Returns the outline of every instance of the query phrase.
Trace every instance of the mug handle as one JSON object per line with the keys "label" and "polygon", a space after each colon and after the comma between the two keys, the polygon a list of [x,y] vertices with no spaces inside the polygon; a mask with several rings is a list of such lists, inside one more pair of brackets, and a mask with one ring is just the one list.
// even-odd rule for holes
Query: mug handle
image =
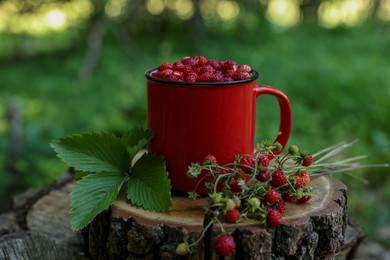
{"label": "mug handle", "polygon": [[288,97],[280,90],[270,86],[255,86],[254,89],[255,99],[260,95],[265,94],[271,95],[276,97],[278,101],[280,109],[280,125],[278,134],[274,142],[278,142],[282,145],[282,149],[279,151],[274,153],[275,155],[280,154],[285,147],[289,139],[291,131],[292,125],[292,111],[290,103]]}

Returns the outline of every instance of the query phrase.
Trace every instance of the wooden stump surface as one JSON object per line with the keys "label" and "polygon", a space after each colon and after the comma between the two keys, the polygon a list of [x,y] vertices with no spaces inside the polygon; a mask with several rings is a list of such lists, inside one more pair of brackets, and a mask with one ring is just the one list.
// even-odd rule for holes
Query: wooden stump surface
{"label": "wooden stump surface", "polygon": [[[314,193],[310,202],[305,204],[286,203],[286,212],[283,217],[281,225],[277,228],[264,228],[258,224],[248,223],[224,224],[224,229],[232,231],[237,247],[230,259],[332,259],[339,257],[343,260],[357,241],[347,241],[346,237],[347,223],[347,190],[345,185],[328,176],[314,177],[311,183]],[[164,213],[151,212],[129,204],[124,194],[121,194],[108,211],[99,215],[84,232],[88,242],[88,246],[91,256],[95,259],[173,259],[178,258],[174,251],[177,245],[185,240],[194,241],[199,237],[205,222],[204,207],[207,202],[206,198],[198,199],[194,201],[182,196],[173,196],[173,206],[168,212]],[[193,250],[192,254],[185,257],[188,259],[218,259],[213,247],[213,241],[206,236]],[[214,235],[219,231],[216,225],[212,231]]]}

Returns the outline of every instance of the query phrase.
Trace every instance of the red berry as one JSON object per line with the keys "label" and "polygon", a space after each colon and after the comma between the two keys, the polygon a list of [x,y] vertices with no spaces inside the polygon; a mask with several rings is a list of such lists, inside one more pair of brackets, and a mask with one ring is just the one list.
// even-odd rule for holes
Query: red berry
{"label": "red berry", "polygon": [[183,69],[180,70],[186,75],[192,72],[193,72],[192,67],[188,65],[184,65]]}
{"label": "red berry", "polygon": [[282,219],[282,215],[278,210],[274,210],[270,208],[269,208],[267,212],[267,216],[266,217],[267,221],[267,225],[270,227],[276,227],[280,225],[281,217]]}
{"label": "red berry", "polygon": [[273,204],[277,202],[279,198],[279,196],[277,192],[275,190],[271,189],[264,197],[264,202],[269,202],[267,203]]}
{"label": "red berry", "polygon": [[210,65],[216,69],[217,70],[221,70],[222,68],[219,62],[215,60],[209,60],[208,63],[208,65]]}
{"label": "red berry", "polygon": [[210,65],[205,65],[207,66],[200,67],[200,74],[207,72],[209,72],[211,74],[215,73],[215,68]]}
{"label": "red berry", "polygon": [[212,77],[212,82],[223,82],[224,80],[224,76],[222,72],[220,71],[216,71],[214,75]]}
{"label": "red berry", "polygon": [[210,82],[212,78],[212,74],[208,72],[206,72],[198,76],[197,81],[200,82]]}
{"label": "red berry", "polygon": [[306,196],[302,196],[299,200],[300,203],[304,203],[308,202],[311,198],[312,197],[308,195]]}
{"label": "red berry", "polygon": [[271,183],[271,186],[275,187],[279,187],[287,183],[287,178],[285,176],[283,171],[282,170],[279,170],[275,171],[272,177]]}
{"label": "red berry", "polygon": [[237,80],[242,80],[246,79],[250,77],[250,74],[247,72],[237,70],[233,75],[233,79],[239,81]]}
{"label": "red berry", "polygon": [[268,167],[270,162],[268,156],[266,155],[261,155],[258,160],[258,165],[261,165],[263,168],[267,168]]}
{"label": "red berry", "polygon": [[302,162],[302,166],[305,166],[306,167],[311,165],[312,163],[312,156],[309,154],[307,154]]}
{"label": "red berry", "polygon": [[241,64],[243,65],[239,66],[238,70],[243,71],[249,73],[252,71],[251,67],[247,64]]}
{"label": "red berry", "polygon": [[233,78],[229,77],[224,77],[224,81],[223,79],[224,82],[229,82],[233,81]]}
{"label": "red berry", "polygon": [[197,60],[196,66],[201,67],[205,66],[206,65],[208,60],[204,57],[202,56],[195,56],[195,58],[194,56],[195,60]]}
{"label": "red berry", "polygon": [[185,68],[185,65],[181,62],[174,62],[172,66],[172,69],[175,71],[182,71],[183,73],[183,69]]}
{"label": "red berry", "polygon": [[185,81],[188,82],[195,82],[197,81],[197,77],[198,77],[196,73],[192,72],[191,72],[187,74],[185,78]]}
{"label": "red berry", "polygon": [[302,184],[303,186],[307,186],[310,182],[310,176],[307,172],[303,170],[299,170],[298,172],[298,176],[300,176],[302,180]]}
{"label": "red berry", "polygon": [[171,63],[167,62],[166,62],[162,64],[158,67],[159,72],[160,71],[162,71],[168,69],[172,70],[173,66]]}
{"label": "red berry", "polygon": [[236,245],[232,236],[230,235],[223,235],[218,237],[215,243],[215,248],[217,253],[222,256],[230,256],[236,247]]}
{"label": "red berry", "polygon": [[236,71],[238,67],[236,62],[231,60],[226,60],[223,65],[222,67],[224,71],[231,70]]}
{"label": "red berry", "polygon": [[167,79],[172,75],[173,71],[174,70],[169,69],[165,69],[160,72],[160,73],[163,79]]}
{"label": "red berry", "polygon": [[205,163],[210,164],[216,164],[217,162],[217,160],[215,156],[210,154],[211,155],[207,155],[204,159],[204,163],[203,161],[204,165]]}
{"label": "red berry", "polygon": [[233,76],[235,73],[235,71],[233,70],[227,70],[227,72],[226,70],[224,74],[226,78],[227,77],[233,78]]}
{"label": "red berry", "polygon": [[292,202],[290,203],[295,202],[298,200],[294,197],[294,196],[288,193],[286,193],[282,195],[283,200],[286,202]]}
{"label": "red berry", "polygon": [[253,169],[255,166],[255,158],[252,156],[245,155],[241,157],[239,163],[241,168],[244,172],[249,174],[252,173]]}
{"label": "red berry", "polygon": [[267,169],[261,171],[260,172],[256,177],[259,181],[264,182],[268,181],[270,179],[271,175],[270,171]]}
{"label": "red berry", "polygon": [[303,185],[303,179],[299,176],[294,176],[295,182],[295,189],[298,189],[302,187]]}
{"label": "red berry", "polygon": [[165,79],[171,81],[178,81],[178,80],[177,76],[172,73],[173,74],[168,75]]}
{"label": "red berry", "polygon": [[173,71],[173,75],[175,75],[176,76],[178,80],[182,80],[183,82],[184,78],[184,73],[180,71]]}
{"label": "red berry", "polygon": [[243,179],[234,179],[229,185],[232,192],[233,192],[237,193],[242,192],[242,186],[240,184],[242,183]]}
{"label": "red berry", "polygon": [[236,223],[240,218],[240,211],[237,209],[235,208],[227,211],[225,216],[227,221],[230,223]]}
{"label": "red berry", "polygon": [[284,214],[285,210],[286,212],[285,201],[283,200],[279,200],[279,202],[276,207],[277,210],[282,214]]}

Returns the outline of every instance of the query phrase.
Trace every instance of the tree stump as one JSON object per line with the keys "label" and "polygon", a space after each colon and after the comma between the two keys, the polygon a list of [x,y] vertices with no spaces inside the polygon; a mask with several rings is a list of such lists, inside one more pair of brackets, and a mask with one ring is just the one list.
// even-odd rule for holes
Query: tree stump
{"label": "tree stump", "polygon": [[[328,176],[314,177],[311,183],[314,192],[311,201],[305,204],[286,203],[286,212],[282,219],[282,224],[276,228],[264,228],[258,224],[248,223],[224,224],[224,229],[231,231],[237,246],[230,259],[324,259],[347,258],[357,241],[350,238],[346,233],[350,233],[347,229],[347,190],[345,185]],[[122,193],[110,208],[97,216],[91,224],[83,231],[91,257],[95,259],[216,259],[220,257],[214,251],[212,236],[219,232],[218,227],[214,226],[210,234],[206,234],[199,244],[193,249],[191,254],[181,258],[175,254],[175,249],[178,244],[184,241],[192,242],[198,239],[205,223],[204,207],[207,202],[206,198],[191,200],[183,196],[173,196],[173,206],[168,212],[164,213],[151,212],[130,204]]]}

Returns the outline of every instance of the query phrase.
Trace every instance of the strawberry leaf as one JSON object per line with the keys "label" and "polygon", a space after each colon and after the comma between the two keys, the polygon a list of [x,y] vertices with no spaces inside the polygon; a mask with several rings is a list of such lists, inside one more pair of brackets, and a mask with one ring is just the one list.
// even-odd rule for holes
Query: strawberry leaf
{"label": "strawberry leaf", "polygon": [[89,172],[128,172],[129,170],[131,161],[127,153],[126,146],[119,137],[109,133],[96,133],[94,132],[90,134],[89,133],[64,137],[54,141],[51,143],[51,147],[57,152],[58,156],[70,166],[82,171]]}
{"label": "strawberry leaf", "polygon": [[153,132],[147,129],[146,130],[141,128],[134,127],[134,128],[126,133],[122,138],[123,143],[127,146],[127,150],[130,156],[130,160],[132,160],[138,151],[144,147],[153,136],[154,134]]}
{"label": "strawberry leaf", "polygon": [[164,157],[151,154],[143,154],[141,158],[135,163],[130,174],[127,192],[127,197],[132,203],[143,207],[146,209],[156,211],[166,211],[171,207],[170,182],[165,167]]}
{"label": "strawberry leaf", "polygon": [[109,207],[116,198],[123,183],[126,177],[122,172],[98,172],[100,173],[90,174],[77,182],[70,195],[71,213],[71,227],[73,230],[77,230],[81,229],[87,225],[100,213]]}

